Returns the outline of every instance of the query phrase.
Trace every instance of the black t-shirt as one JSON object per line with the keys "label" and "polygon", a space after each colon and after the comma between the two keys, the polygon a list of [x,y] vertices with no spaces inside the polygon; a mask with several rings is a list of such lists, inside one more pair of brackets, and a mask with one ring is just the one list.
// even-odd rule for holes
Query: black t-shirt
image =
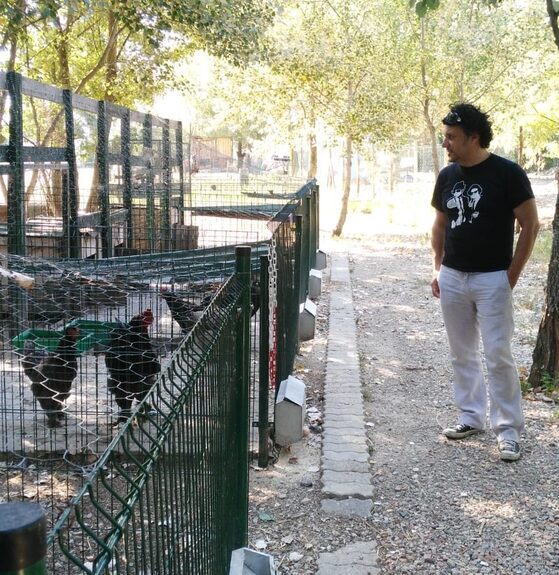
{"label": "black t-shirt", "polygon": [[435,187],[431,204],[438,210],[444,212],[447,217],[444,248],[443,265],[465,272],[486,272],[508,269],[512,258],[514,234],[514,209],[527,200],[534,197],[527,175],[518,164],[491,153],[486,160],[472,167],[464,167],[456,163],[449,164],[440,172]]}

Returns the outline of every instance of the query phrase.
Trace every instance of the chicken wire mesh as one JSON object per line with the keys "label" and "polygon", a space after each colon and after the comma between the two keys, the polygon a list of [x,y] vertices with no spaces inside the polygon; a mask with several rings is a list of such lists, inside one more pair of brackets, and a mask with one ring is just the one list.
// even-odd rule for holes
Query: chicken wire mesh
{"label": "chicken wire mesh", "polygon": [[[252,246],[250,358],[250,451],[265,450],[268,424],[272,420],[277,371],[267,372],[268,358],[286,374],[295,357],[302,241],[296,234],[295,215],[316,185],[278,174],[192,172],[189,142],[183,143],[182,125],[56,90],[13,75],[8,97],[2,100],[0,131],[10,126],[8,146],[0,146],[0,360],[4,369],[0,372],[0,501],[40,501],[52,527],[120,433],[137,415],[150,418],[153,407],[145,400],[155,381],[177,363],[176,352],[235,269],[235,246],[243,244]],[[262,256],[269,256],[272,243],[275,256],[276,312],[264,301],[264,318],[260,306]],[[270,311],[275,319],[262,325],[274,334],[271,352],[261,353],[260,325]],[[222,372],[216,359],[208,376],[218,380]],[[259,414],[263,399],[269,403],[266,415]],[[7,75],[0,73],[0,88],[7,87]],[[259,395],[260,379],[270,388]],[[200,360],[203,354],[197,353],[187,361]],[[112,514],[112,504],[99,513]]]}

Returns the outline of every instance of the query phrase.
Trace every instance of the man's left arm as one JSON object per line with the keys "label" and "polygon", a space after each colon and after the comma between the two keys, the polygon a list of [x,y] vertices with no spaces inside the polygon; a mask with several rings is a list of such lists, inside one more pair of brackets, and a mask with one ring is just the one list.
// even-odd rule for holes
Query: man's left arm
{"label": "man's left arm", "polygon": [[512,260],[507,272],[510,285],[514,288],[526,263],[530,257],[537,235],[539,228],[539,223],[537,209],[535,199],[529,199],[522,203],[513,211],[520,227],[520,232]]}

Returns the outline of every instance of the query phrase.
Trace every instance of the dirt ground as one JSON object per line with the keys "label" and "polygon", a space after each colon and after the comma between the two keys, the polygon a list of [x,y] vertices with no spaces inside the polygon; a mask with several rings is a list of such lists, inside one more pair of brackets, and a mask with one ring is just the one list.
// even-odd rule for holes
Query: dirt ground
{"label": "dirt ground", "polygon": [[[252,467],[249,524],[249,546],[273,555],[280,575],[316,575],[318,554],[335,550],[352,541],[375,538],[382,574],[496,574],[548,575],[559,570],[559,505],[553,488],[559,471],[559,409],[554,397],[541,388],[525,393],[526,432],[523,439],[524,457],[514,465],[500,463],[491,431],[458,445],[441,438],[440,429],[455,420],[446,337],[437,301],[430,296],[430,274],[429,223],[403,226],[397,221],[379,223],[373,214],[353,214],[346,225],[347,237],[326,246],[349,254],[365,406],[366,431],[371,449],[371,479],[374,487],[373,512],[369,519],[338,517],[322,512],[320,472],[322,395],[328,332],[328,272],[324,273],[315,340],[302,345],[294,374],[307,384],[307,436],[288,450],[282,450],[277,461],[264,470]],[[548,262],[533,258],[515,290],[516,324],[515,355],[521,377],[528,372],[542,309]],[[549,228],[556,200],[556,183],[545,181],[534,186],[544,228]]]}

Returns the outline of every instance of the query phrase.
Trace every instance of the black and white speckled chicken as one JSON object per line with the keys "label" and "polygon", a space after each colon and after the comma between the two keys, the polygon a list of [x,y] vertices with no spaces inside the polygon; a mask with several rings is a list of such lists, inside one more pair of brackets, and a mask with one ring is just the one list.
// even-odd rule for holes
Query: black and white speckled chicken
{"label": "black and white speckled chicken", "polygon": [[26,348],[24,357],[21,362],[25,374],[30,379],[32,392],[47,416],[47,425],[52,428],[61,426],[64,419],[64,402],[69,397],[73,381],[77,377],[78,368],[77,361],[78,351],[76,346],[80,333],[78,327],[67,327],[55,350],[46,354],[35,349],[32,343]]}
{"label": "black and white speckled chicken", "polygon": [[[173,318],[180,326],[184,334],[188,334],[197,322],[201,314],[208,306],[216,293],[211,293],[207,295],[198,303],[182,298],[174,292],[162,290],[161,295],[166,302]],[[251,317],[255,315],[260,307],[260,300],[261,294],[259,280],[253,280],[251,284],[250,301],[251,299]]]}
{"label": "black and white speckled chicken", "polygon": [[213,294],[204,297],[200,303],[195,303],[179,296],[175,292],[162,290],[161,297],[165,300],[173,318],[178,324],[184,334],[188,334],[192,329],[200,317],[200,313],[204,311],[211,301]]}
{"label": "black and white speckled chicken", "polygon": [[[153,350],[148,330],[154,319],[152,311],[148,309],[132,318],[128,323],[124,323],[112,330],[108,349],[105,354],[105,361],[108,372],[107,387],[113,395],[120,410],[118,417],[118,423],[123,423],[130,417],[134,401],[142,401],[154,383],[161,369],[160,364]],[[150,409],[149,405],[145,405],[146,410]]]}

